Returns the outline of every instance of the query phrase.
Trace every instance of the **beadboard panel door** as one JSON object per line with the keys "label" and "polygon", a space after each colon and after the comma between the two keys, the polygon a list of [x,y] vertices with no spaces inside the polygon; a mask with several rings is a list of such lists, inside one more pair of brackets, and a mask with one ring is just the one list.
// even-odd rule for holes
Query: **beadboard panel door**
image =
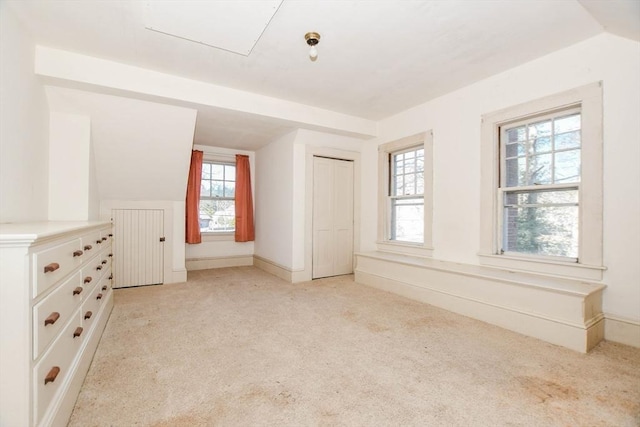
{"label": "beadboard panel door", "polygon": [[113,245],[114,261],[113,265],[114,277],[114,288],[118,288],[159,284],[163,283],[164,257],[164,211],[159,209],[113,209],[112,214],[114,229],[114,238]]}

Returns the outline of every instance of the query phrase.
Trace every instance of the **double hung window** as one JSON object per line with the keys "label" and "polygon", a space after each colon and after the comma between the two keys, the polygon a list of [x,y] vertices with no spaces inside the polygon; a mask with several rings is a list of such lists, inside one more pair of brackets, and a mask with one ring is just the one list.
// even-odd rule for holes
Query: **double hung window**
{"label": "double hung window", "polygon": [[391,207],[389,240],[406,242],[423,243],[424,239],[424,146],[418,146],[389,154],[390,172],[389,198]]}
{"label": "double hung window", "polygon": [[499,197],[501,208],[501,253],[517,253],[565,258],[574,260],[578,259],[581,162],[581,115],[579,107],[502,125],[500,131],[500,178]]}
{"label": "double hung window", "polygon": [[235,187],[236,167],[234,163],[225,163],[204,161],[202,166],[201,189],[199,213],[200,213],[200,228],[201,232],[233,232],[235,229]]}

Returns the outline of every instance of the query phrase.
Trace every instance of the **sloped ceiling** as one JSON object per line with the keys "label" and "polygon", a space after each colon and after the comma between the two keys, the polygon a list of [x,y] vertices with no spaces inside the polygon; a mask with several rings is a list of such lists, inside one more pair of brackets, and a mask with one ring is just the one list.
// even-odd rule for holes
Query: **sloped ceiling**
{"label": "sloped ceiling", "polygon": [[[593,0],[498,0],[362,1],[284,0],[248,56],[238,54],[145,29],[143,0],[99,1],[94,0],[10,1],[5,2],[15,9],[40,44],[242,90],[375,120],[389,116],[438,96],[600,33],[604,30],[634,38],[635,30],[640,24],[636,0],[598,2]],[[232,147],[253,135],[250,149],[254,149],[287,130],[246,115],[230,116],[216,122],[203,110],[195,132],[197,143]],[[318,61],[309,61],[303,35],[309,31],[318,31],[321,35]],[[244,37],[245,28],[239,24],[230,31],[230,36]],[[184,16],[190,1],[175,2]],[[226,2],[209,2],[223,8]]]}
{"label": "sloped ceiling", "polygon": [[196,115],[196,110],[107,95],[56,87],[46,87],[50,110],[72,114],[89,115],[91,122],[91,138],[96,164],[96,175],[100,200],[163,200],[184,201],[188,174]]}

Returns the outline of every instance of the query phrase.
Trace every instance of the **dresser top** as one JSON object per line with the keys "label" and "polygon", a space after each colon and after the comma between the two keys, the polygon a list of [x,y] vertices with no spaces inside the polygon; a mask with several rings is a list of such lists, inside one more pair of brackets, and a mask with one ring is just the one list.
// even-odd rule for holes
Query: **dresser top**
{"label": "dresser top", "polygon": [[4,223],[0,224],[0,243],[4,242],[27,241],[34,241],[80,230],[84,230],[101,227],[105,225],[110,225],[110,221],[42,221],[44,222]]}

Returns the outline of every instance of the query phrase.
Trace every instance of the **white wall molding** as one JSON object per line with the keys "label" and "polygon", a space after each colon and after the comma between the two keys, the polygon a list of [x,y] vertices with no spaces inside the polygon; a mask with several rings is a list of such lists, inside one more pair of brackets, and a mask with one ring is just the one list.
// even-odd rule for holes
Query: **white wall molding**
{"label": "white wall molding", "polygon": [[186,271],[192,271],[210,269],[229,267],[248,266],[253,266],[253,255],[238,255],[236,256],[224,256],[201,258],[186,259]]}
{"label": "white wall molding", "polygon": [[293,270],[280,264],[274,262],[268,259],[264,258],[260,256],[254,255],[253,258],[253,265],[258,268],[269,273],[274,275],[290,283],[301,282],[300,278],[304,271],[305,270]]}
{"label": "white wall molding", "polygon": [[139,95],[143,97],[158,97],[163,99],[176,101],[182,105],[186,103],[193,108],[200,105],[247,113],[279,120],[285,125],[322,131],[363,138],[371,138],[377,136],[377,123],[371,120],[271,97],[188,79],[133,66],[43,46],[36,46],[35,72],[39,75],[56,80],[61,84],[76,86],[90,86],[94,89],[110,92],[116,91]]}
{"label": "white wall molding", "polygon": [[581,352],[589,351],[604,337],[604,317],[601,310],[603,285],[599,284],[520,273],[516,273],[489,268],[379,252],[357,254],[356,282],[395,293],[514,331]]}
{"label": "white wall molding", "polygon": [[605,340],[619,343],[635,347],[640,348],[640,320],[636,320],[618,316],[606,313],[605,316],[605,323],[604,336]]}

